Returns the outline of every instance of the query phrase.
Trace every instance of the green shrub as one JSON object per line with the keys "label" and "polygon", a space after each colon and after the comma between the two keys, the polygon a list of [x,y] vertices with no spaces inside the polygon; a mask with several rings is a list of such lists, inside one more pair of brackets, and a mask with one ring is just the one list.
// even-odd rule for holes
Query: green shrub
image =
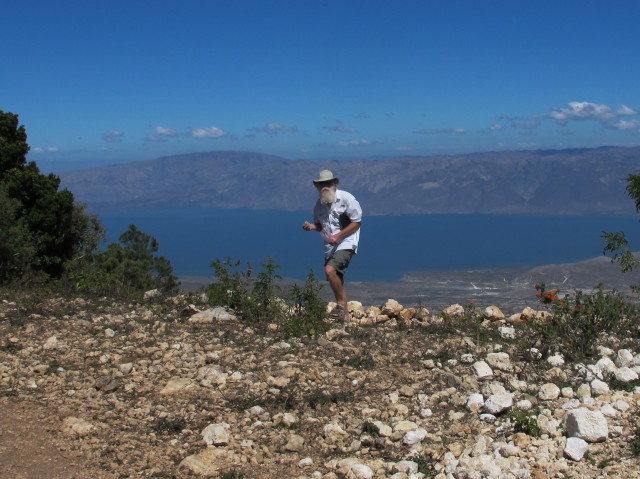
{"label": "green shrub", "polygon": [[217,281],[207,286],[205,290],[210,305],[225,306],[232,310],[244,321],[264,327],[271,323],[278,324],[285,337],[295,337],[312,336],[328,330],[329,326],[324,320],[326,316],[326,303],[318,297],[321,287],[312,270],[307,277],[304,286],[293,285],[287,293],[275,282],[282,279],[276,272],[279,267],[272,258],[267,258],[266,262],[261,265],[262,269],[254,278],[252,266],[248,262],[244,268],[241,261],[232,262],[229,258],[224,262],[218,259],[211,264],[214,270]]}
{"label": "green shrub", "polygon": [[593,293],[585,293],[579,290],[560,298],[557,290],[547,290],[545,284],[535,285],[538,292],[536,296],[550,308],[551,319],[538,321],[534,325],[534,329],[537,336],[542,342],[545,348],[556,350],[562,353],[570,360],[579,360],[595,356],[597,352],[598,340],[605,334],[628,336],[629,331],[637,331],[638,307],[616,291],[605,291],[600,284]]}
{"label": "green shrub", "polygon": [[513,423],[515,433],[521,432],[531,436],[538,437],[541,432],[537,422],[537,417],[533,411],[526,411],[516,407],[512,407],[507,413],[507,417],[509,417]]}
{"label": "green shrub", "polygon": [[285,318],[282,324],[282,328],[286,336],[293,336],[297,337],[308,336],[324,333],[329,329],[329,324],[325,321],[326,313],[327,303],[319,298],[319,294],[321,287],[312,269],[306,279],[304,286],[300,287],[296,284],[293,285],[289,294],[289,298],[291,305],[290,314]]}

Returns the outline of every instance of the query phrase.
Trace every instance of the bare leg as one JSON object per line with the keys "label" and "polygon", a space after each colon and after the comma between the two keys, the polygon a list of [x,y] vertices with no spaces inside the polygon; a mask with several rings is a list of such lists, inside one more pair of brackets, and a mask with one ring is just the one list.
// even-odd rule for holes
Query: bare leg
{"label": "bare leg", "polygon": [[339,275],[333,266],[327,265],[325,268],[325,274],[336,299],[336,302],[345,312],[344,322],[348,322],[350,319],[348,311],[347,296],[345,291],[343,278]]}

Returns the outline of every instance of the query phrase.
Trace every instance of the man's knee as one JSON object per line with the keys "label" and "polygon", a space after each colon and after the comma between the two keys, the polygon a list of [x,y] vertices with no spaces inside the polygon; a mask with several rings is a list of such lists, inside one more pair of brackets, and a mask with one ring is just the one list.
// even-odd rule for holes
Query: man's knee
{"label": "man's knee", "polygon": [[330,265],[325,265],[324,270],[327,278],[337,276],[337,272],[334,266]]}

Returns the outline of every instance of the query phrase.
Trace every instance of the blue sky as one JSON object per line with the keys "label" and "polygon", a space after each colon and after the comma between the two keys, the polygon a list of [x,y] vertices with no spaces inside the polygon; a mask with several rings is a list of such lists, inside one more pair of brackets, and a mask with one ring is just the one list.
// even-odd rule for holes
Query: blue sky
{"label": "blue sky", "polygon": [[31,150],[29,157],[44,168],[67,169],[209,150],[250,150],[293,158],[333,158],[448,154],[498,150],[640,145],[640,27],[640,1],[461,1],[243,1],[43,1],[23,0],[3,4],[0,20],[1,49],[4,71],[0,78],[0,109],[18,114],[27,131]]}

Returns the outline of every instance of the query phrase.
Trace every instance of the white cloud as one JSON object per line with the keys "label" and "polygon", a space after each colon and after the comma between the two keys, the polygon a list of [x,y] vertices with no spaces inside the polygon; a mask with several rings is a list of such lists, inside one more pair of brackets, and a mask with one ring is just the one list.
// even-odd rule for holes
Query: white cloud
{"label": "white cloud", "polygon": [[511,127],[524,130],[531,130],[536,128],[540,125],[541,121],[541,117],[536,115],[529,117],[514,117],[504,114],[499,117],[499,119],[508,121]]}
{"label": "white cloud", "polygon": [[345,133],[355,134],[359,132],[357,128],[353,127],[348,127],[344,125],[342,121],[338,120],[336,121],[336,126],[327,126],[323,127],[323,129],[336,132]]}
{"label": "white cloud", "polygon": [[501,131],[505,129],[504,125],[500,124],[494,124],[489,127],[490,132],[491,131]]}
{"label": "white cloud", "polygon": [[203,128],[192,128],[187,136],[191,138],[204,139],[217,138],[228,135],[223,130],[214,126]]}
{"label": "white cloud", "polygon": [[607,105],[588,102],[569,102],[567,107],[551,109],[549,114],[550,118],[554,119],[563,124],[571,120],[593,120],[602,122],[606,122],[621,116],[633,116],[638,114],[638,112],[624,105],[616,110]]}
{"label": "white cloud", "polygon": [[279,133],[293,133],[298,132],[297,126],[290,126],[284,125],[277,123],[269,123],[262,127],[256,127],[249,130],[258,133],[266,133],[273,136]]}
{"label": "white cloud", "polygon": [[160,136],[169,137],[174,137],[178,136],[178,134],[174,129],[161,126],[156,126],[154,129],[156,134]]}
{"label": "white cloud", "polygon": [[55,147],[49,147],[45,148],[39,147],[35,147],[30,150],[31,151],[35,153],[44,153],[42,152],[54,153],[59,151],[59,148]]}
{"label": "white cloud", "polygon": [[346,141],[342,141],[338,142],[338,145],[346,147],[353,146],[364,146],[371,145],[371,141],[363,138],[364,139]]}
{"label": "white cloud", "polygon": [[424,129],[415,131],[414,133],[419,134],[437,135],[440,134],[465,134],[466,130],[463,128],[450,128],[446,129]]}
{"label": "white cloud", "polygon": [[123,132],[116,130],[112,130],[114,131],[107,132],[102,135],[102,138],[105,142],[110,143],[114,143],[122,141],[122,137],[125,136]]}
{"label": "white cloud", "polygon": [[625,131],[640,131],[640,120],[619,120],[616,122],[611,124],[612,128]]}

